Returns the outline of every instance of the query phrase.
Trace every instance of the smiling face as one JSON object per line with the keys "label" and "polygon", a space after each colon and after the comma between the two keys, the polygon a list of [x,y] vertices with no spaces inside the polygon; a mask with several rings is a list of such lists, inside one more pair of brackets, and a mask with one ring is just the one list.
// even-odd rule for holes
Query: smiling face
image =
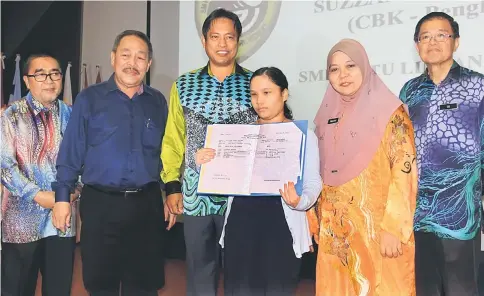
{"label": "smiling face", "polygon": [[334,90],[340,94],[340,95],[349,97],[354,95],[360,88],[362,84],[363,80],[363,76],[361,68],[347,55],[340,51],[336,51],[331,58],[328,75],[329,81]]}
{"label": "smiling face", "polygon": [[32,96],[44,106],[49,106],[55,101],[60,94],[62,89],[62,74],[58,62],[53,57],[39,57],[33,59],[30,63],[27,75],[24,75],[23,79]]}
{"label": "smiling face", "polygon": [[227,18],[218,18],[212,21],[211,25],[206,37],[202,35],[202,44],[210,61],[214,66],[225,67],[234,64],[238,48],[238,36],[233,21]]}
{"label": "smiling face", "polygon": [[115,73],[115,80],[120,89],[126,89],[138,87],[142,82],[151,64],[151,61],[149,57],[149,51],[148,46],[145,41],[138,37],[133,35],[129,35],[122,38],[115,52],[111,52],[111,64]]}
{"label": "smiling face", "polygon": [[459,38],[454,38],[453,36],[454,32],[449,21],[443,18],[434,18],[426,21],[421,25],[419,33],[419,41],[415,44],[420,57],[425,64],[430,65],[435,65],[450,62],[453,58],[453,54],[457,49],[459,45]]}

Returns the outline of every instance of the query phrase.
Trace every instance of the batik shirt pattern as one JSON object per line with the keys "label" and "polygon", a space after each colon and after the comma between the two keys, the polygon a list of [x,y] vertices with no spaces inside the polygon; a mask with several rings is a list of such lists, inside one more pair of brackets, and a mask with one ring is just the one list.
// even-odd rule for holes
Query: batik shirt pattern
{"label": "batik shirt pattern", "polygon": [[[185,74],[178,78],[173,87],[170,96],[170,103],[168,121],[162,151],[163,168],[162,179],[165,183],[178,179],[178,167],[182,162],[183,155],[184,167],[182,181],[182,191],[184,202],[184,214],[193,216],[224,215],[227,205],[227,196],[209,196],[197,194],[199,172],[195,163],[195,153],[204,146],[207,124],[247,124],[252,123],[258,118],[251,105],[251,99],[249,85],[251,74],[248,70],[236,65],[232,74],[227,76],[222,83],[213,75],[208,66]],[[181,149],[184,153],[178,153]]]}
{"label": "batik shirt pattern", "polygon": [[472,239],[475,235],[479,228],[481,219],[481,205],[482,187],[481,174],[483,155],[484,131],[483,121],[484,113],[483,99],[484,95],[484,75],[462,67],[454,62],[449,74],[439,85],[435,85],[426,73],[407,82],[401,91],[400,97],[409,107],[410,115],[414,126],[419,174],[419,185],[416,214],[414,220],[414,227],[415,231],[432,232],[442,238],[448,238],[464,240]]}
{"label": "batik shirt pattern", "polygon": [[[71,113],[71,108],[61,101],[57,101],[52,108],[46,108],[29,94],[26,97],[14,103],[1,114],[1,179],[3,186],[9,191],[4,197],[2,211],[2,241],[10,243],[26,243],[36,241],[46,237],[60,234],[54,227],[52,223],[52,214],[50,209],[44,209],[33,200],[38,191],[52,191],[51,183],[55,181],[57,154],[63,134]],[[73,219],[67,233],[60,235],[70,237],[75,235],[75,206],[72,215]]]}

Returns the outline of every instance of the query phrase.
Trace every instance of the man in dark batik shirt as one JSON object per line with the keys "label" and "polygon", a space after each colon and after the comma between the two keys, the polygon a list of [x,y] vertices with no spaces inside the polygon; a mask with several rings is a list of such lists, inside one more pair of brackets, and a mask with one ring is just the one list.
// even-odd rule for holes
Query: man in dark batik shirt
{"label": "man in dark batik shirt", "polygon": [[462,67],[452,58],[459,45],[459,27],[452,17],[444,13],[436,12],[427,15],[420,20],[416,28],[414,38],[419,55],[428,68],[423,74],[407,82],[402,89],[400,95],[401,100],[408,105],[415,132],[415,140],[419,173],[419,187],[414,224],[416,247],[416,283],[418,296],[447,295],[477,295],[476,272],[477,259],[475,255],[480,234],[482,185],[481,180],[484,116],[483,98],[484,94],[484,75]]}

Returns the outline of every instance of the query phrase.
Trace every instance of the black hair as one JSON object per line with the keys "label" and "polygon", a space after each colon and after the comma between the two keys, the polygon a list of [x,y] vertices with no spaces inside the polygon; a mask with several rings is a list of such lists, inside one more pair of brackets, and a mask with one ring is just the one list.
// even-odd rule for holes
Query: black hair
{"label": "black hair", "polygon": [[414,36],[414,42],[418,42],[421,26],[427,21],[438,18],[447,20],[449,22],[452,29],[453,38],[459,38],[460,36],[459,31],[459,27],[458,23],[454,20],[454,18],[447,14],[443,12],[431,12],[420,19],[416,26]]}
{"label": "black hair", "polygon": [[23,68],[23,74],[24,76],[29,74],[30,67],[33,60],[39,58],[51,58],[55,60],[59,66],[59,70],[62,74],[62,69],[60,68],[61,66],[59,60],[51,55],[46,53],[36,53],[38,54],[33,54],[28,57],[25,62]]}
{"label": "black hair", "polygon": [[[250,82],[256,77],[265,75],[275,84],[280,88],[281,92],[288,89],[288,81],[286,77],[283,72],[279,69],[275,67],[264,67],[255,71],[252,76]],[[294,120],[292,112],[285,100],[284,105],[284,115],[287,119]]]}
{"label": "black hair", "polygon": [[153,55],[153,48],[151,43],[150,40],[146,34],[140,31],[134,30],[126,30],[116,36],[112,50],[114,52],[116,52],[119,45],[121,41],[124,37],[131,36],[135,36],[143,40],[146,44],[148,48],[148,56],[149,60],[151,60]]}
{"label": "black hair", "polygon": [[211,12],[207,17],[204,22],[202,26],[202,33],[206,41],[208,32],[209,31],[214,20],[221,18],[225,18],[230,20],[233,22],[237,35],[237,40],[238,42],[242,33],[242,25],[239,18],[236,14],[232,12],[222,8],[218,8]]}

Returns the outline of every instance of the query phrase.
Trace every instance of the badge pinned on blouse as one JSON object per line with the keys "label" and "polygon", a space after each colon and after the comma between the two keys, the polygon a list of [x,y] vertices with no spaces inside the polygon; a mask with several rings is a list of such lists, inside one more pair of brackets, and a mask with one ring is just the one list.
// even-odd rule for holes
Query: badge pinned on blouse
{"label": "badge pinned on blouse", "polygon": [[339,118],[333,118],[328,120],[328,124],[334,124],[338,122],[339,120]]}

